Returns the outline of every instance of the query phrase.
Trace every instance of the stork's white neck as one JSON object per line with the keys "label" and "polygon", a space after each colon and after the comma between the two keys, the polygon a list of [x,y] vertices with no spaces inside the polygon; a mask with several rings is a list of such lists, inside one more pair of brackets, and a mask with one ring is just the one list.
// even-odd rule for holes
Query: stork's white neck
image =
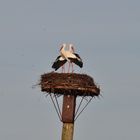
{"label": "stork's white neck", "polygon": [[73,44],[70,44],[69,47],[69,51],[72,53],[76,52],[74,50]]}

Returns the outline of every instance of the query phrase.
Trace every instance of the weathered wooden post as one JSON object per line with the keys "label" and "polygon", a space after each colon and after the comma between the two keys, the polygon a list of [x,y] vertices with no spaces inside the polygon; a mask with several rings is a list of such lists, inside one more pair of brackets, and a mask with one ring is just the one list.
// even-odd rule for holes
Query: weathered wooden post
{"label": "weathered wooden post", "polygon": [[[82,102],[85,97],[91,97],[89,101],[87,103],[85,108],[94,96],[99,96],[100,93],[100,89],[95,85],[93,78],[85,74],[69,73],[58,73],[52,72],[50,73],[44,74],[41,76],[41,80],[40,84],[41,86],[41,90],[46,93],[46,92],[52,97],[50,98],[55,97],[56,102],[55,108],[57,108],[56,106],[59,106],[59,105],[57,101],[57,97],[61,95],[63,95],[63,99],[62,114],[60,111],[59,107],[58,108],[57,112],[60,117],[61,121],[63,122],[62,135],[62,140],[73,140],[74,128],[74,123],[77,118],[81,113],[84,109],[84,107],[80,112],[78,115],[78,111]],[[81,101],[76,111],[76,98],[78,97],[82,97]],[[53,93],[55,95],[53,96],[52,95]],[[54,100],[51,101],[53,101],[54,104]]]}
{"label": "weathered wooden post", "polygon": [[62,130],[62,140],[73,140],[74,126],[74,118],[75,114],[76,100],[76,96],[68,95],[64,95],[63,99],[63,103],[62,116],[63,127]]}

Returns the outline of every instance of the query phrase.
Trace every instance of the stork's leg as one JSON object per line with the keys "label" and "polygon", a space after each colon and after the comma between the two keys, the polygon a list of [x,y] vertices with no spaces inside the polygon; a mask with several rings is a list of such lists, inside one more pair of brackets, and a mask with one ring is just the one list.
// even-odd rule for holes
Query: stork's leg
{"label": "stork's leg", "polygon": [[68,62],[68,74],[70,71],[70,66],[71,62]]}
{"label": "stork's leg", "polygon": [[62,65],[62,74],[63,72],[64,67]]}
{"label": "stork's leg", "polygon": [[73,67],[73,63],[71,62],[69,62],[68,71],[69,74],[71,70],[72,74],[74,71]]}
{"label": "stork's leg", "polygon": [[62,73],[65,73],[65,65],[63,65],[62,68]]}
{"label": "stork's leg", "polygon": [[64,65],[64,74],[65,72],[65,63]]}
{"label": "stork's leg", "polygon": [[74,72],[73,63],[71,63],[72,69],[72,74]]}

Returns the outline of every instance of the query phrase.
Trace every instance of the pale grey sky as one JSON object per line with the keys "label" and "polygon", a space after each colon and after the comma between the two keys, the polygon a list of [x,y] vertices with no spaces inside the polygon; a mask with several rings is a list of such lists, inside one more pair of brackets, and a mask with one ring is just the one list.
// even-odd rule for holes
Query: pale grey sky
{"label": "pale grey sky", "polygon": [[41,74],[52,71],[51,66],[58,54],[60,44],[64,42],[72,43],[75,45],[77,53],[82,57],[85,66],[82,70],[76,67],[76,72],[86,73],[92,76],[101,87],[103,98],[93,100],[86,110],[76,122],[75,127],[74,140],[81,140],[89,139],[106,140],[110,139],[115,140],[125,140],[140,139],[140,66],[140,1],[136,0],[100,0],[88,1],[74,0],[69,1],[63,0],[58,1],[56,0],[0,0],[0,140],[39,140],[54,140],[61,139],[61,129],[62,125],[59,121],[52,104],[48,97],[47,100],[38,87],[32,90],[32,85],[36,84],[39,80]]}

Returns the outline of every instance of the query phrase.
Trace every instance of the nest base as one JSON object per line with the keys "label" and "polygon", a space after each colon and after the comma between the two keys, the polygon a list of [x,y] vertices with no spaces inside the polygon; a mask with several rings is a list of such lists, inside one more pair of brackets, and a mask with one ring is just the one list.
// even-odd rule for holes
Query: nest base
{"label": "nest base", "polygon": [[92,77],[89,76],[85,74],[71,73],[63,73],[49,72],[51,73],[46,73],[42,75],[41,76],[41,82],[40,80],[41,89],[43,92],[52,93],[60,95],[65,95],[82,96],[98,96],[100,94],[100,90],[95,83]]}

